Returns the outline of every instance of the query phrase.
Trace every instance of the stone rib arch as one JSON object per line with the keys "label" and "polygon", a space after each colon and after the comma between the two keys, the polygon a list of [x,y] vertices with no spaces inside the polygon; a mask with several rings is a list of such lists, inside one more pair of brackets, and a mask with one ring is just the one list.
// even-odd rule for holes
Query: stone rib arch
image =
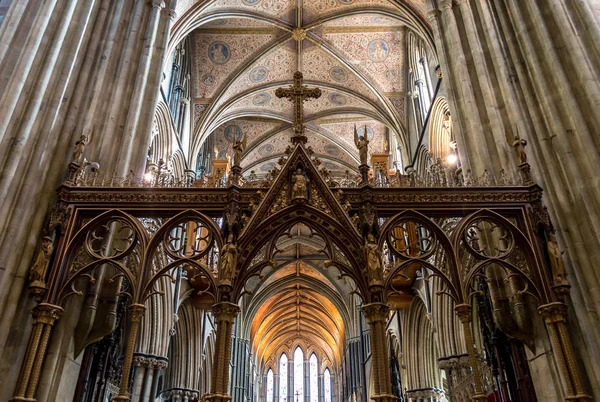
{"label": "stone rib arch", "polygon": [[437,360],[439,354],[436,342],[434,336],[433,328],[424,304],[420,297],[415,297],[409,308],[406,315],[407,324],[405,325],[403,337],[407,343],[412,346],[407,351],[405,358],[405,364],[412,369],[408,371],[408,377],[407,386],[409,390],[414,389],[433,388],[441,388],[440,372],[437,368]]}

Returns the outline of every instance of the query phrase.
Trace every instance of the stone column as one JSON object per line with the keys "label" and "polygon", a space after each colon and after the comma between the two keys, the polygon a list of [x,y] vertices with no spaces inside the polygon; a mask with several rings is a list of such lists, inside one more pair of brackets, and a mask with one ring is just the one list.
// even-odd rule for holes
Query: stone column
{"label": "stone column", "polygon": [[[388,351],[388,342],[386,334],[386,324],[389,312],[389,307],[383,303],[375,302],[363,306],[362,311],[369,325],[371,335],[370,339],[371,343],[372,371],[375,393],[371,398],[376,401],[387,402],[395,401],[396,397],[392,395],[391,384],[391,378]],[[368,390],[363,391],[368,392]]]}
{"label": "stone column", "polygon": [[231,344],[232,328],[236,317],[240,310],[238,305],[228,302],[221,302],[213,306],[213,313],[216,323],[216,336],[211,389],[211,394],[207,397],[207,401],[214,402],[229,402],[232,398],[228,395],[229,381],[229,364],[231,357]]}
{"label": "stone column", "polygon": [[[454,14],[453,15],[451,0],[440,0],[439,9],[435,9],[428,14],[433,33],[440,45],[438,55],[444,71],[444,81],[448,94],[449,99],[454,101],[450,103],[452,115],[458,117],[453,122],[460,158],[465,169],[471,168],[477,172],[483,171],[486,167],[478,160],[470,160],[469,156],[478,154],[481,138],[471,139],[468,133],[479,132],[477,128],[478,124],[472,120],[478,117],[472,112],[475,103],[467,74],[459,82],[460,72],[467,71],[462,48]],[[482,155],[484,160],[488,160],[487,155]]]}
{"label": "stone column", "polygon": [[10,401],[36,401],[35,394],[40,376],[42,366],[52,329],[53,325],[62,313],[63,309],[59,306],[43,303],[33,308],[34,324],[22,369],[14,396]]}
{"label": "stone column", "polygon": [[305,355],[304,366],[304,402],[310,402],[310,364],[308,356]]}
{"label": "stone column", "polygon": [[318,401],[320,402],[324,402],[324,395],[325,387],[324,378],[324,374],[319,374],[318,377]]}
{"label": "stone column", "polygon": [[475,401],[487,402],[487,397],[483,391],[483,385],[476,352],[471,326],[472,320],[472,306],[465,304],[460,304],[455,306],[455,310],[463,326],[466,346],[469,356],[469,361],[473,375],[473,379],[475,390],[475,394],[472,399]]}
{"label": "stone column", "polygon": [[132,366],[134,367],[134,378],[131,399],[133,402],[137,402],[142,400],[142,391],[144,387],[145,380],[149,370],[148,365],[148,358],[143,355],[134,355],[132,362]]}
{"label": "stone column", "polygon": [[158,386],[158,382],[161,372],[166,369],[168,365],[168,360],[165,358],[159,358],[157,359],[152,359],[156,362],[151,362],[151,366],[153,369],[153,375],[151,379],[152,380],[148,382],[149,386],[149,392],[144,394],[148,396],[148,400],[153,402],[157,398]]}
{"label": "stone column", "polygon": [[545,321],[549,334],[554,354],[567,390],[567,396],[564,398],[569,401],[588,401],[593,398],[585,392],[578,364],[574,352],[573,346],[566,327],[566,320],[568,308],[566,304],[559,302],[555,302],[539,306],[538,311]]}
{"label": "stone column", "polygon": [[136,373],[133,387],[132,398],[132,402],[145,401],[154,401],[156,398],[156,390],[153,388],[158,385],[155,380],[155,379],[159,374],[167,365],[167,359],[155,356],[142,354],[135,354],[133,360],[132,364],[135,368]]}
{"label": "stone column", "polygon": [[[459,355],[446,356],[438,359],[438,368],[445,371],[446,375],[447,383],[446,395],[454,402],[462,402],[470,399],[470,391],[465,387],[460,387],[465,381],[465,377],[467,377],[465,367],[469,367],[469,354],[461,354]],[[461,389],[456,393],[453,391]]]}

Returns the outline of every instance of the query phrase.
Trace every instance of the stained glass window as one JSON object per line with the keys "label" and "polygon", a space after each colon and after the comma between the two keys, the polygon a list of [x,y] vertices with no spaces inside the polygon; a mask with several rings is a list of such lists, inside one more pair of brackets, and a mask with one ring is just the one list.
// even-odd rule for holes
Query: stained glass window
{"label": "stained glass window", "polygon": [[266,402],[273,402],[274,396],[274,377],[273,372],[270,368],[267,374],[267,383],[266,398]]}
{"label": "stained glass window", "polygon": [[288,359],[286,354],[282,354],[280,358],[279,377],[280,384],[279,389],[279,402],[287,402],[288,378]]}
{"label": "stained glass window", "polygon": [[310,402],[318,402],[318,367],[317,358],[315,354],[313,353],[310,358],[309,363],[310,368],[309,372],[310,380]]}
{"label": "stained glass window", "polygon": [[331,402],[331,375],[329,369],[326,369],[324,373],[324,402]]}
{"label": "stained glass window", "polygon": [[294,356],[294,394],[293,396],[294,400],[303,401],[304,396],[303,391],[303,377],[304,373],[303,371],[304,359],[304,355],[302,350],[299,346],[295,351]]}

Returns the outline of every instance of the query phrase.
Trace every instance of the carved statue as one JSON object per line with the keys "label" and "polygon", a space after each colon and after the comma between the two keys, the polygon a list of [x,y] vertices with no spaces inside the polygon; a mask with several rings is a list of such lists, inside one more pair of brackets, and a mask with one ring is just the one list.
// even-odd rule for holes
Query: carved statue
{"label": "carved statue", "polygon": [[42,240],[42,244],[35,262],[31,268],[29,274],[30,285],[44,286],[46,273],[52,252],[53,252],[53,247],[52,238],[45,236]]}
{"label": "carved statue", "polygon": [[547,244],[547,248],[550,260],[554,283],[554,286],[568,285],[568,280],[567,282],[566,275],[567,275],[562,256],[563,252],[561,252],[558,246],[555,236],[551,233],[550,238]]}
{"label": "carved statue", "polygon": [[359,136],[355,125],[354,130],[354,142],[359,151],[360,161],[361,165],[368,165],[368,149],[369,141],[367,138],[367,131],[366,127],[362,136]]}
{"label": "carved statue", "polygon": [[247,137],[245,134],[243,140],[236,140],[233,146],[234,153],[233,160],[233,166],[240,166],[242,156],[247,146]]}
{"label": "carved statue", "polygon": [[234,275],[237,267],[237,263],[238,255],[237,246],[233,242],[233,234],[228,234],[227,242],[224,246],[221,251],[221,262],[219,272],[219,284],[223,284],[230,285]]}
{"label": "carved statue", "polygon": [[304,175],[301,169],[297,169],[295,173],[293,174],[292,179],[293,184],[292,189],[292,199],[302,198],[304,199],[308,198],[308,179]]}
{"label": "carved statue", "polygon": [[86,144],[87,146],[88,137],[84,135],[81,135],[79,140],[75,143],[75,147],[74,151],[72,155],[72,161],[70,162],[74,163],[81,164],[82,160],[81,161],[85,148]]}
{"label": "carved statue", "polygon": [[377,244],[376,245],[374,234],[368,234],[364,247],[365,255],[366,260],[368,269],[368,273],[367,273],[370,285],[377,284],[382,284],[382,270],[381,257],[382,255]]}
{"label": "carved statue", "polygon": [[512,145],[515,149],[516,150],[520,160],[520,164],[527,163],[527,156],[524,149],[527,144],[527,140],[520,139],[518,133],[514,136],[514,140]]}

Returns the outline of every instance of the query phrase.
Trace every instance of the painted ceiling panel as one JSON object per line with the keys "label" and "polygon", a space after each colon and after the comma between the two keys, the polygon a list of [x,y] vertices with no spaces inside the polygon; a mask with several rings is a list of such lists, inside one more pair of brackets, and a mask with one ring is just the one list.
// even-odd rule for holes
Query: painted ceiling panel
{"label": "painted ceiling panel", "polygon": [[239,94],[250,90],[253,88],[263,86],[273,82],[279,82],[287,80],[291,77],[296,70],[296,55],[288,46],[279,46],[271,51],[262,58],[246,68],[244,72],[234,80],[222,96],[220,101],[218,101],[217,106],[221,106],[227,100]]}
{"label": "painted ceiling panel", "polygon": [[334,86],[345,88],[360,94],[377,104],[377,97],[363,82],[338,60],[320,48],[314,47],[304,53],[303,58],[303,65],[304,77],[307,81],[324,82]]}
{"label": "painted ceiling panel", "polygon": [[402,91],[404,87],[402,70],[404,55],[404,31],[376,32],[355,32],[350,34],[346,32],[325,33],[324,38],[352,64],[360,68],[382,92],[391,92]]}
{"label": "painted ceiling panel", "polygon": [[[290,101],[275,97],[276,88],[290,86],[295,71],[300,70],[307,85],[320,87],[322,98],[304,103],[304,114],[310,146],[328,163],[328,170],[357,170],[358,155],[353,138],[353,128],[356,123],[362,131],[365,123],[373,133],[370,152],[381,152],[385,147],[384,133],[388,132],[406,139],[406,31],[424,32],[425,27],[413,11],[425,12],[425,0],[396,1],[379,0],[220,0],[203,2],[201,7],[191,7],[198,20],[219,12],[219,18],[200,26],[194,24],[188,14],[186,22],[193,26],[193,58],[192,89],[194,101],[194,136],[190,153],[193,166],[201,145],[208,136],[215,136],[215,154],[225,157],[232,154],[232,133],[248,136],[248,149],[242,160],[242,167],[247,174],[251,169],[261,173],[273,168],[289,143],[293,106]],[[189,7],[193,2],[181,1],[182,7]],[[258,125],[256,118],[271,123]]]}
{"label": "painted ceiling panel", "polygon": [[213,97],[216,91],[226,83],[230,75],[246,61],[250,59],[275,38],[275,35],[269,34],[253,35],[255,34],[225,35],[217,33],[218,30],[210,30],[214,33],[194,33],[194,73],[195,79],[194,92],[196,97],[203,98]]}

